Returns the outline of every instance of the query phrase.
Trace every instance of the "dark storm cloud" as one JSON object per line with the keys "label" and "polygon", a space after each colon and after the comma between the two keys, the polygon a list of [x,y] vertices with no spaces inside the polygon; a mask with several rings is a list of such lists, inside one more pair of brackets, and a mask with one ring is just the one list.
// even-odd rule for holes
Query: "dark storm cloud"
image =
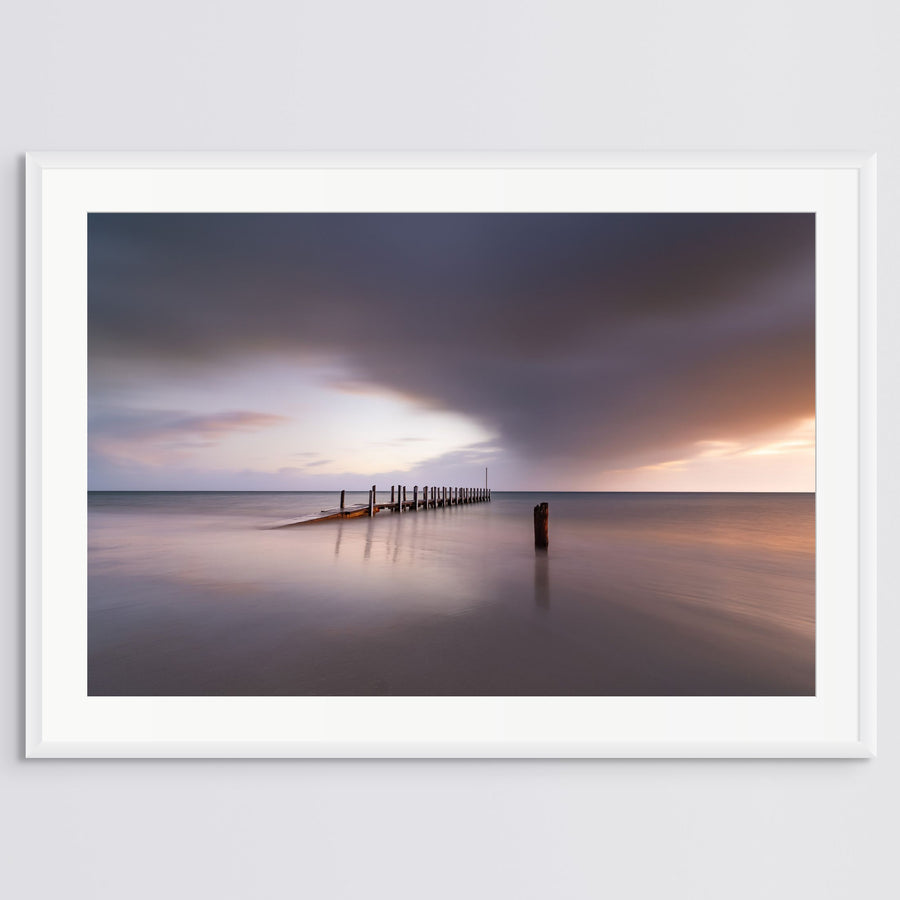
{"label": "dark storm cloud", "polygon": [[244,215],[92,214],[89,221],[89,326],[92,387],[104,384],[112,364],[142,359],[189,372],[271,354],[302,360],[312,355],[339,356],[360,385],[386,385],[438,408],[462,411],[496,430],[503,444],[527,459],[593,461],[606,467],[622,457],[636,462],[692,441],[751,433],[814,413],[814,216],[805,214],[360,214]]}

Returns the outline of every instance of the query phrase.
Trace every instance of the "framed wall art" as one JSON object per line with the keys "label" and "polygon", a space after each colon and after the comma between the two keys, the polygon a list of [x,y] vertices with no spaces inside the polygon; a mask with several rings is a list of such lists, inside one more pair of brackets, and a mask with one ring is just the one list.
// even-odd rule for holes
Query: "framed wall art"
{"label": "framed wall art", "polygon": [[341,757],[870,756],[875,751],[875,285],[875,160],[865,153],[51,153],[27,156],[27,756]]}

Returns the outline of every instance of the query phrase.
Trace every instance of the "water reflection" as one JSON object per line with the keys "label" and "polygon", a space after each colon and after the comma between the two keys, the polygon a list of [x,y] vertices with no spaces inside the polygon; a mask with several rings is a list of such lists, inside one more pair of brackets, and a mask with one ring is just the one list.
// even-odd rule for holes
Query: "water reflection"
{"label": "water reflection", "polygon": [[372,540],[374,522],[374,518],[370,517],[368,520],[364,549],[364,559],[369,560],[371,556]]}
{"label": "water reflection", "polygon": [[546,549],[536,548],[534,568],[534,596],[536,605],[542,609],[549,609],[550,605],[549,570],[549,556]]}

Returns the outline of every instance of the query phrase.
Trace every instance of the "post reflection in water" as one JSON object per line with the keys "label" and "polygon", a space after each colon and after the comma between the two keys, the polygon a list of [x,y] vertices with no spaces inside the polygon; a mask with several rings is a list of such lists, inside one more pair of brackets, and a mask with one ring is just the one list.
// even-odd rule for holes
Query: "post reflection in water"
{"label": "post reflection in water", "polygon": [[334,552],[334,556],[338,557],[340,553],[340,549],[343,532],[344,523],[340,520],[337,524],[336,533],[336,539]]}
{"label": "post reflection in water", "polygon": [[536,605],[542,609],[549,609],[550,605],[549,570],[549,556],[546,549],[536,548],[535,554],[534,575],[534,596]]}
{"label": "post reflection in water", "polygon": [[371,553],[374,518],[369,518],[366,535],[364,551],[364,559],[370,559]]}

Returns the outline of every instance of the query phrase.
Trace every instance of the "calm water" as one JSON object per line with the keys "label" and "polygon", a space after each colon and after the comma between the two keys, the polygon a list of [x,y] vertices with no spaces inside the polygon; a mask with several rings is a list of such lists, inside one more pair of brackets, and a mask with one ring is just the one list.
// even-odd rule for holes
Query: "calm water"
{"label": "calm water", "polygon": [[[491,503],[269,530],[264,525],[337,505],[338,494],[298,493],[92,493],[89,497],[89,692],[94,695],[805,695],[815,693],[814,494],[670,494],[494,493]],[[550,502],[550,551],[538,556],[533,547],[532,506]],[[367,501],[362,493],[348,496],[348,503]]]}

